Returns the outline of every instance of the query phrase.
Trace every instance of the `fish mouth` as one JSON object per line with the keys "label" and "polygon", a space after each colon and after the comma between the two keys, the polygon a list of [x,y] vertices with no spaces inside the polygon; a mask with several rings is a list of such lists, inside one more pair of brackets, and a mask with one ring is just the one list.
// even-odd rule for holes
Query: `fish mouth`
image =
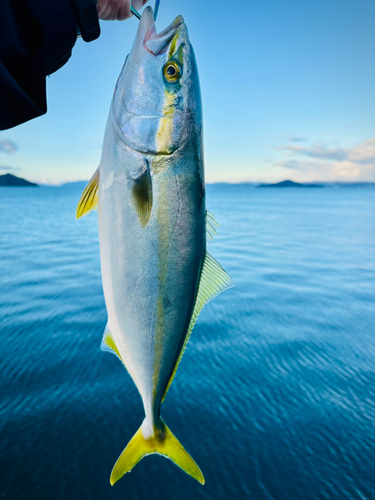
{"label": "fish mouth", "polygon": [[[119,81],[121,80],[119,92],[115,91],[111,109],[111,119],[115,133],[128,147],[140,153],[156,155],[171,155],[178,145],[158,146],[156,137],[162,120],[166,118],[164,111],[164,104],[163,69],[168,48],[173,45],[173,52],[181,45],[188,42],[188,35],[183,17],[179,16],[165,29],[157,34],[152,7],[146,7],[143,12],[133,47],[129,56],[129,62],[124,65]],[[173,125],[172,117],[168,116],[168,120]]]}
{"label": "fish mouth", "polygon": [[154,55],[158,55],[166,48],[177,33],[180,27],[185,24],[182,15],[177,16],[175,20],[165,29],[159,33],[157,33],[152,9],[149,5],[143,12],[139,25],[137,35],[138,40],[142,41],[146,49]]}

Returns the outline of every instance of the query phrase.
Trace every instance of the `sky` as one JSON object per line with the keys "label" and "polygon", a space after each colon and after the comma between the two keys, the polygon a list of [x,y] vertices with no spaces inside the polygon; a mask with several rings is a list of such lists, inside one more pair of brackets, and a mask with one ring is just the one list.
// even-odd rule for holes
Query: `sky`
{"label": "sky", "polygon": [[[184,16],[198,63],[203,101],[206,182],[276,182],[289,179],[299,182],[330,181],[375,182],[375,5],[374,0],[265,0],[259,1],[239,0],[235,2],[220,0],[162,0],[156,27],[161,32],[179,13]],[[47,79],[48,114],[0,134],[0,174],[8,172],[38,183],[54,184],[89,179],[99,164],[104,131],[113,90],[124,61],[132,45],[139,22],[135,17],[123,22],[101,22],[102,33],[99,39],[89,44],[78,38],[71,58],[65,66]]]}

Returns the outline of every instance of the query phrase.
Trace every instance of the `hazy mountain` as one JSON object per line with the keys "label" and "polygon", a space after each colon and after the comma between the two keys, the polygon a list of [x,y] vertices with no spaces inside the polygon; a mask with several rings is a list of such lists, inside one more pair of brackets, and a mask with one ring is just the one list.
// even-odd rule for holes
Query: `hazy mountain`
{"label": "hazy mountain", "polygon": [[9,174],[0,175],[0,186],[11,187],[38,187],[38,185],[34,183],[28,181],[22,178],[13,175],[8,173]]}
{"label": "hazy mountain", "polygon": [[80,187],[80,188],[84,189],[88,183],[88,179],[87,181],[78,181],[65,183],[58,187],[69,187],[76,188]]}
{"label": "hazy mountain", "polygon": [[281,182],[273,184],[261,184],[257,187],[264,188],[269,188],[267,187],[277,188],[287,188],[291,187],[296,188],[306,188],[304,187],[322,188],[323,186],[322,184],[308,183],[303,184],[294,182],[290,180],[286,180]]}

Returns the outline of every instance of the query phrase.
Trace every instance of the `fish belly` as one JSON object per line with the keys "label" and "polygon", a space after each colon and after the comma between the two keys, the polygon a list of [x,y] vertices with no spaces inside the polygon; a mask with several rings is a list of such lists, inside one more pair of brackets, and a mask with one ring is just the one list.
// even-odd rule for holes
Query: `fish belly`
{"label": "fish belly", "polygon": [[152,208],[150,218],[145,228],[141,225],[132,200],[126,155],[122,154],[120,162],[101,165],[98,208],[99,230],[103,286],[108,315],[108,325],[121,356],[142,397],[146,415],[159,414],[160,403],[182,347],[188,328],[193,309],[200,273],[205,251],[205,210],[201,179],[190,168],[185,171],[183,167],[169,163],[168,168],[152,175]]}

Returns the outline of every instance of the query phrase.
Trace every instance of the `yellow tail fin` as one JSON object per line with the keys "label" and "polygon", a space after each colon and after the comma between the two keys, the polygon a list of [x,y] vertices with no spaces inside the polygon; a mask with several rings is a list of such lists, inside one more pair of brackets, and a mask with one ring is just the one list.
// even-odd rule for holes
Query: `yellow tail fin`
{"label": "yellow tail fin", "polygon": [[130,472],[133,467],[145,456],[155,453],[166,456],[187,473],[202,484],[206,483],[204,477],[198,466],[165,424],[161,418],[158,425],[154,427],[154,435],[148,439],[144,438],[142,431],[142,425],[138,430],[118,459],[113,468],[110,479],[111,486],[118,481],[125,473]]}

